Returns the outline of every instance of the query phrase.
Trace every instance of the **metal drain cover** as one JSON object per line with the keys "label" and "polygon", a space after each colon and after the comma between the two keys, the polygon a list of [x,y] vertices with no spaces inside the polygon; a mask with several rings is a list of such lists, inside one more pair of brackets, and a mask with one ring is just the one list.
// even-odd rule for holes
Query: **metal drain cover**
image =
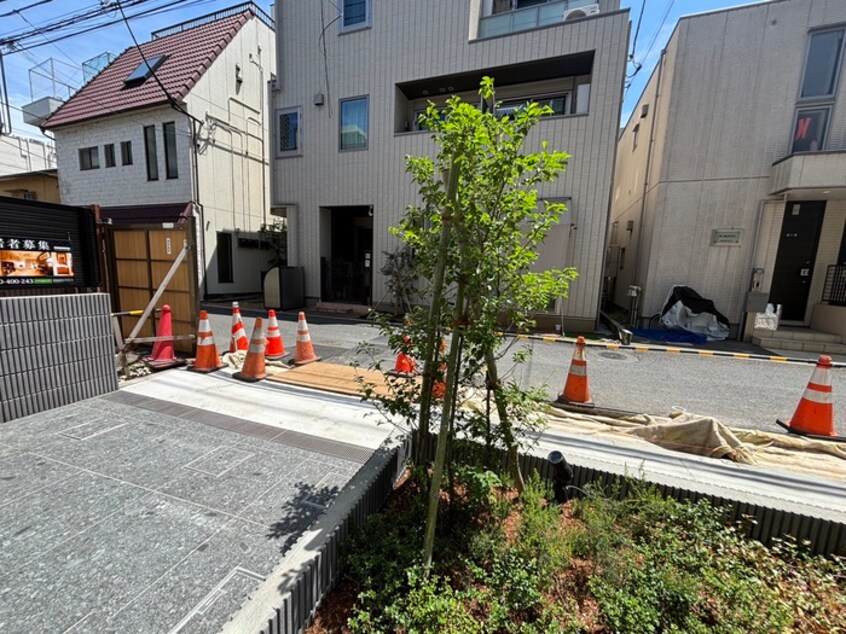
{"label": "metal drain cover", "polygon": [[627,360],[630,358],[626,355],[621,353],[609,351],[598,352],[598,356],[609,359],[616,360]]}

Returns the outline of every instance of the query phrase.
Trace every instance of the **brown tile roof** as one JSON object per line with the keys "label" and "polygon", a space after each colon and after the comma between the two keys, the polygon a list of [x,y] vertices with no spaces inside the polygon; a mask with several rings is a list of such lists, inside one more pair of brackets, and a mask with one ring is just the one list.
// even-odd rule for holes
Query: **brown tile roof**
{"label": "brown tile roof", "polygon": [[191,217],[192,208],[190,202],[172,204],[127,206],[113,207],[101,207],[100,212],[101,218],[110,218],[114,225],[153,224],[170,223],[179,224]]}
{"label": "brown tile roof", "polygon": [[[169,56],[154,72],[170,95],[178,102],[182,101],[194,85],[241,28],[253,16],[250,10],[141,44],[141,48],[147,60],[162,55]],[[136,46],[131,46],[51,115],[42,127],[48,129],[150,106],[168,103],[168,98],[154,78],[150,77],[140,85],[126,86],[124,80],[144,61]]]}

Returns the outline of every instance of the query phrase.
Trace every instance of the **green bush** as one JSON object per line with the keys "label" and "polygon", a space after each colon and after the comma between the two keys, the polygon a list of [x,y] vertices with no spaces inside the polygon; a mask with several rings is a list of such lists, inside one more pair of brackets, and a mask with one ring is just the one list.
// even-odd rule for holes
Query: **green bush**
{"label": "green bush", "polygon": [[[562,507],[547,503],[551,493],[547,484],[535,475],[527,480],[525,492],[516,505],[499,494],[501,482],[496,474],[482,469],[456,468],[454,481],[463,494],[455,501],[453,523],[445,522],[437,544],[438,566],[427,579],[418,559],[423,527],[422,495],[370,518],[351,543],[348,573],[362,589],[348,627],[356,634],[375,632],[501,634],[572,634],[593,629],[624,634],[678,633],[695,634],[768,634],[774,632],[842,632],[846,605],[846,570],[842,559],[812,557],[793,541],[777,542],[770,548],[741,536],[738,530],[725,524],[725,513],[705,502],[683,503],[664,498],[650,486],[629,482],[627,497],[610,497],[596,489],[570,506],[574,520],[562,521]],[[594,599],[599,610],[589,623],[581,621],[579,600]]]}

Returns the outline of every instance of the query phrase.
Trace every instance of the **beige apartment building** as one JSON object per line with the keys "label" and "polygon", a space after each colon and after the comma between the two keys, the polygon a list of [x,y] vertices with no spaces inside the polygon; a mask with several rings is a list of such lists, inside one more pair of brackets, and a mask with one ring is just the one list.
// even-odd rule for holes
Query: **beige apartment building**
{"label": "beige apartment building", "polygon": [[273,212],[287,219],[289,264],[304,267],[308,301],[383,306],[392,302],[382,270],[386,254],[398,247],[388,228],[397,224],[408,205],[417,202],[417,191],[405,169],[405,156],[435,154],[431,134],[418,128],[417,117],[430,101],[440,105],[453,94],[477,103],[480,78],[492,75],[504,109],[513,108],[531,99],[551,105],[556,114],[541,121],[529,139],[530,150],[546,139],[552,147],[573,154],[567,173],[541,192],[542,198],[566,201],[569,209],[543,246],[539,266],[548,268],[574,266],[581,271],[566,300],[560,298],[545,317],[548,323],[563,321],[566,328],[593,328],[598,315],[613,169],[629,30],[628,11],[620,9],[619,0],[453,0],[437,2],[413,0],[338,0],[334,2],[276,2],[278,68],[275,97],[275,157],[273,165]]}
{"label": "beige apartment building", "polygon": [[[681,18],[620,138],[616,164],[606,278],[607,296],[620,306],[631,307],[630,284],[640,287],[638,318],[641,323],[661,310],[672,285],[685,284],[711,300],[744,338],[773,349],[846,352],[846,118],[846,79],[843,72],[846,4],[843,0],[777,0]],[[777,332],[753,331],[754,315],[768,301],[782,306],[782,318]]]}

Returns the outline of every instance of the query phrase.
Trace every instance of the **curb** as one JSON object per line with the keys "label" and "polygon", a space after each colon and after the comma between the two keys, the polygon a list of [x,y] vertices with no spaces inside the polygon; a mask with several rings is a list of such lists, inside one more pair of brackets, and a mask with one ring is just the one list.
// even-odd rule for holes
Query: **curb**
{"label": "curb", "polygon": [[[586,347],[601,348],[609,350],[626,350],[636,352],[655,352],[673,354],[690,355],[764,361],[783,363],[796,363],[816,365],[817,359],[808,359],[796,358],[774,355],[766,355],[750,353],[736,353],[724,351],[658,346],[646,344],[634,344],[606,343],[587,341],[585,343]],[[507,336],[521,340],[541,341],[547,343],[558,343],[575,344],[577,339],[564,337],[503,333]],[[846,368],[846,363],[838,362],[832,362],[832,367],[839,368]]]}

